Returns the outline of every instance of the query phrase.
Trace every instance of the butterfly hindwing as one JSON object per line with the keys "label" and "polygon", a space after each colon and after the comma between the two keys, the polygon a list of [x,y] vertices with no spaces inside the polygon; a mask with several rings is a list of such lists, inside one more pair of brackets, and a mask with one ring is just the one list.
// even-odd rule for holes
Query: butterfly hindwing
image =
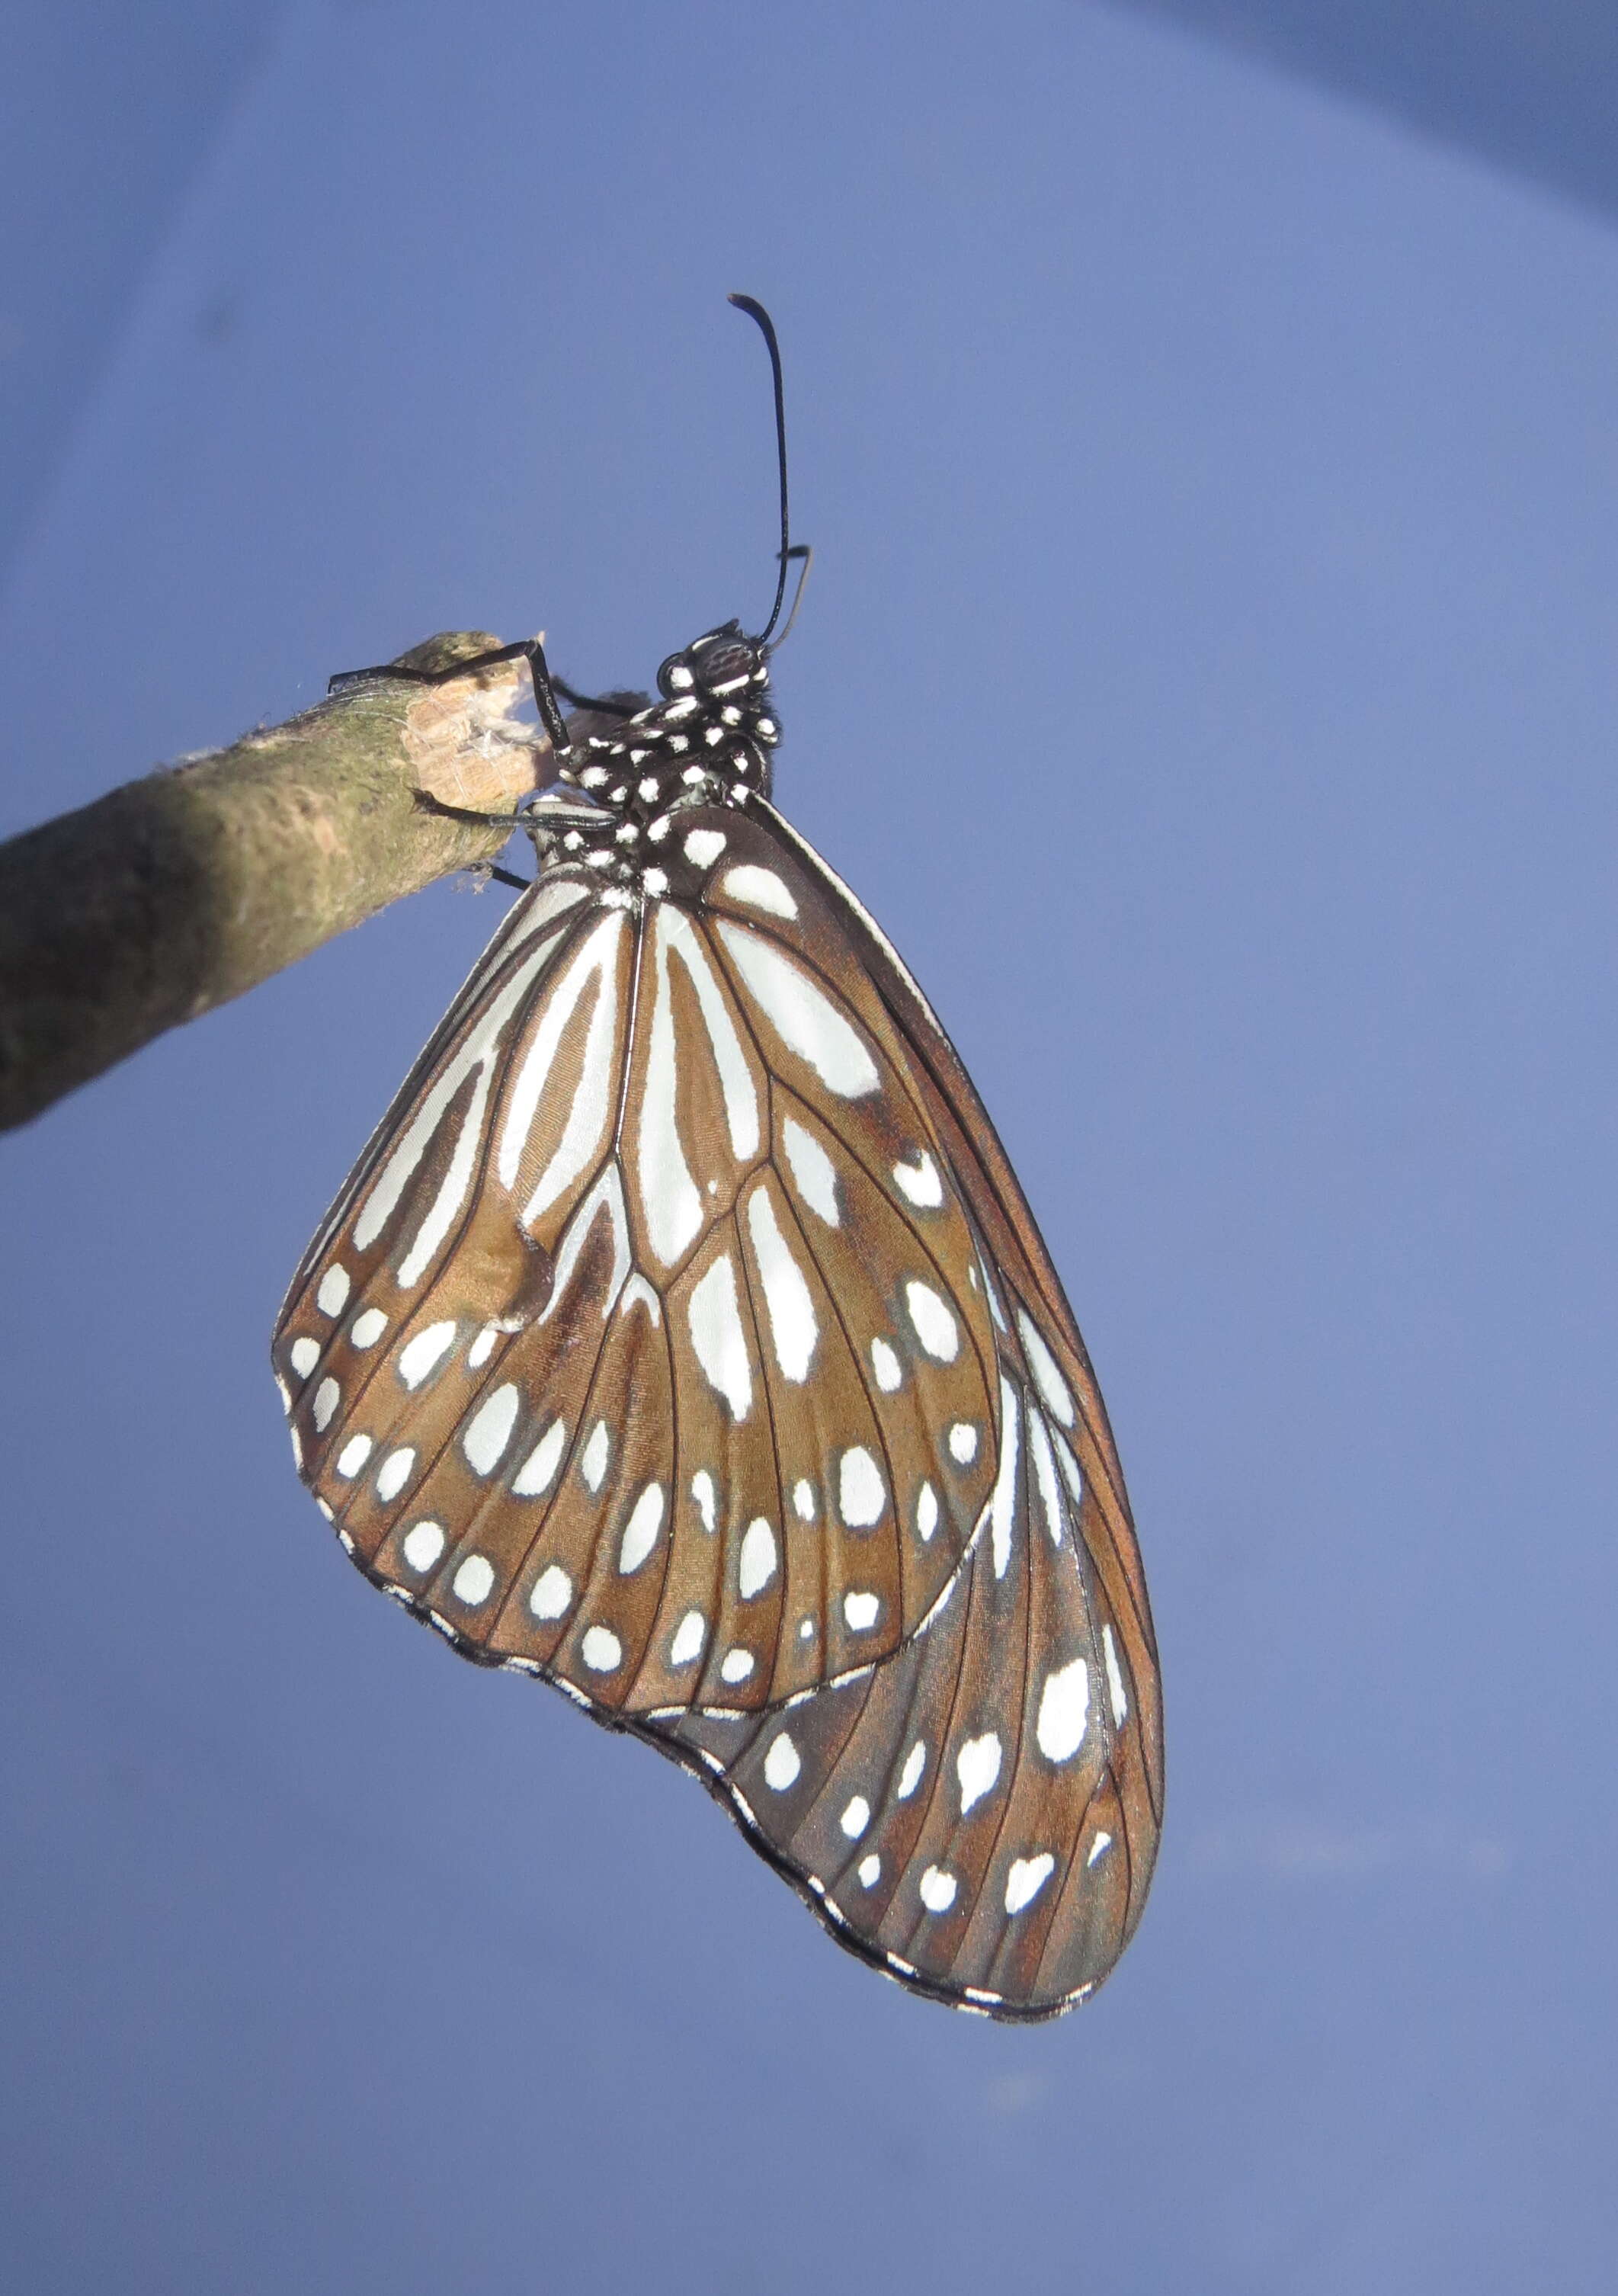
{"label": "butterfly hindwing", "polygon": [[1117,1621],[1090,1566],[1083,1519],[1089,1501],[1070,1448],[1010,1345],[1007,1347],[1000,1472],[976,1543],[935,1617],[901,1652],[855,1677],[763,1717],[691,1715],[655,1726],[731,1804],[752,1839],[792,1881],[838,1939],[918,1989],[1002,2016],[1042,2018],[1072,2005],[1108,1972],[1138,1920],[1150,1875],[1158,1828]]}

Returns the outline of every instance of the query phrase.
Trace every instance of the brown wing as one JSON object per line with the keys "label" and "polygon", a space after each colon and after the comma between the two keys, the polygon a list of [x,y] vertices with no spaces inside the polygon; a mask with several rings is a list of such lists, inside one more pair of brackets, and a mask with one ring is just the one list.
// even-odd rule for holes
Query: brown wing
{"label": "brown wing", "polygon": [[969,1208],[1003,1382],[996,1480],[965,1567],[921,1633],[894,1658],[774,1714],[742,1721],[692,1714],[653,1723],[669,1751],[693,1764],[841,1941],[918,1990],[1008,2020],[1050,2017],[1083,1999],[1116,1961],[1140,1918],[1155,1862],[1163,1805],[1162,1715],[1156,1652],[1134,1532],[1107,1418],[1071,1311],[1002,1149],[952,1046],[897,955],[826,865],[777,816],[759,824],[775,865],[816,876],[867,988],[907,1044],[911,1084],[931,1114],[952,1185]]}
{"label": "brown wing", "polygon": [[974,1547],[934,1619],[895,1656],[764,1717],[690,1713],[650,1726],[728,1801],[752,1841],[798,1889],[838,1939],[919,1991],[1005,2019],[1048,2018],[1082,2001],[1113,1966],[1137,1923],[1149,1882],[1160,1822],[1140,1710],[1156,1684],[1139,1685],[1127,1662],[1128,1634],[1088,1560],[1099,1505],[1084,1487],[1069,1442],[1007,1343],[999,1479]]}
{"label": "brown wing", "polygon": [[551,871],[513,911],[362,1159],[294,1282],[274,1341],[303,1473],[359,1563],[474,1656],[552,1676],[612,1715],[704,1705],[754,1710],[830,1680],[902,1646],[950,1585],[993,1480],[999,1406],[993,1329],[966,1217],[905,1042],[881,1005],[816,966],[802,942],[836,943],[836,920],[803,872],[736,859],[746,821],[729,808],[682,814],[663,898],[633,904],[576,867]]}

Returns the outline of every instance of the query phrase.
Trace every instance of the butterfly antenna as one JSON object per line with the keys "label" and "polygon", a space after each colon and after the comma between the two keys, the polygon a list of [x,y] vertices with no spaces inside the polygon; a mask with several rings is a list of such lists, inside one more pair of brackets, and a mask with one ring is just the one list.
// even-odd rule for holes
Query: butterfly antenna
{"label": "butterfly antenna", "polygon": [[813,562],[813,547],[807,545],[794,545],[784,554],[787,559],[797,559],[803,562],[790,608],[780,634],[770,648],[772,654],[784,644],[796,622]]}
{"label": "butterfly antenna", "polygon": [[743,294],[731,294],[727,299],[754,320],[764,336],[772,365],[779,469],[780,515],[780,570],[777,588],[770,617],[756,641],[762,647],[768,640],[779,619],[785,596],[789,558],[805,554],[794,550],[790,539],[782,370],[779,345],[773,324],[767,311],[755,298]]}

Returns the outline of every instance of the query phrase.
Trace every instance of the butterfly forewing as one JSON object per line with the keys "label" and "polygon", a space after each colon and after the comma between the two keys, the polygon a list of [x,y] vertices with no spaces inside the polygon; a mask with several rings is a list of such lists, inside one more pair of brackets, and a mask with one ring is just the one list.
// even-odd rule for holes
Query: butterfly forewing
{"label": "butterfly forewing", "polygon": [[878,1004],[829,982],[782,934],[795,898],[785,878],[733,853],[748,826],[733,810],[694,809],[668,857],[685,894],[631,905],[573,868],[550,872],[518,908],[372,1145],[290,1293],[275,1341],[306,1475],[362,1564],[481,1655],[535,1664],[609,1708],[633,1712],[696,1703],[751,1710],[814,1686],[895,1650],[928,1615],[959,1564],[993,1480],[996,1413],[993,1332],[968,1229],[930,1117],[908,1081],[906,1051]]}

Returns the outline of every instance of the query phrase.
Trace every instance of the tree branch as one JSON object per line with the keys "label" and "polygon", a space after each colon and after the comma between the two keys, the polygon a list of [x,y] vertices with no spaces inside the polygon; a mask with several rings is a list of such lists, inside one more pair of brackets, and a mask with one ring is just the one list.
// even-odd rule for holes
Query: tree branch
{"label": "tree branch", "polygon": [[[510,813],[519,799],[548,778],[550,750],[542,730],[513,715],[530,688],[520,660],[437,685],[380,681],[346,690],[282,726],[254,731],[230,747],[150,775],[0,846],[0,1128],[20,1125],[161,1033],[241,993],[387,905],[455,869],[494,860],[510,832],[471,816]],[[486,633],[441,635],[398,659],[403,666],[436,668],[498,646]]]}

